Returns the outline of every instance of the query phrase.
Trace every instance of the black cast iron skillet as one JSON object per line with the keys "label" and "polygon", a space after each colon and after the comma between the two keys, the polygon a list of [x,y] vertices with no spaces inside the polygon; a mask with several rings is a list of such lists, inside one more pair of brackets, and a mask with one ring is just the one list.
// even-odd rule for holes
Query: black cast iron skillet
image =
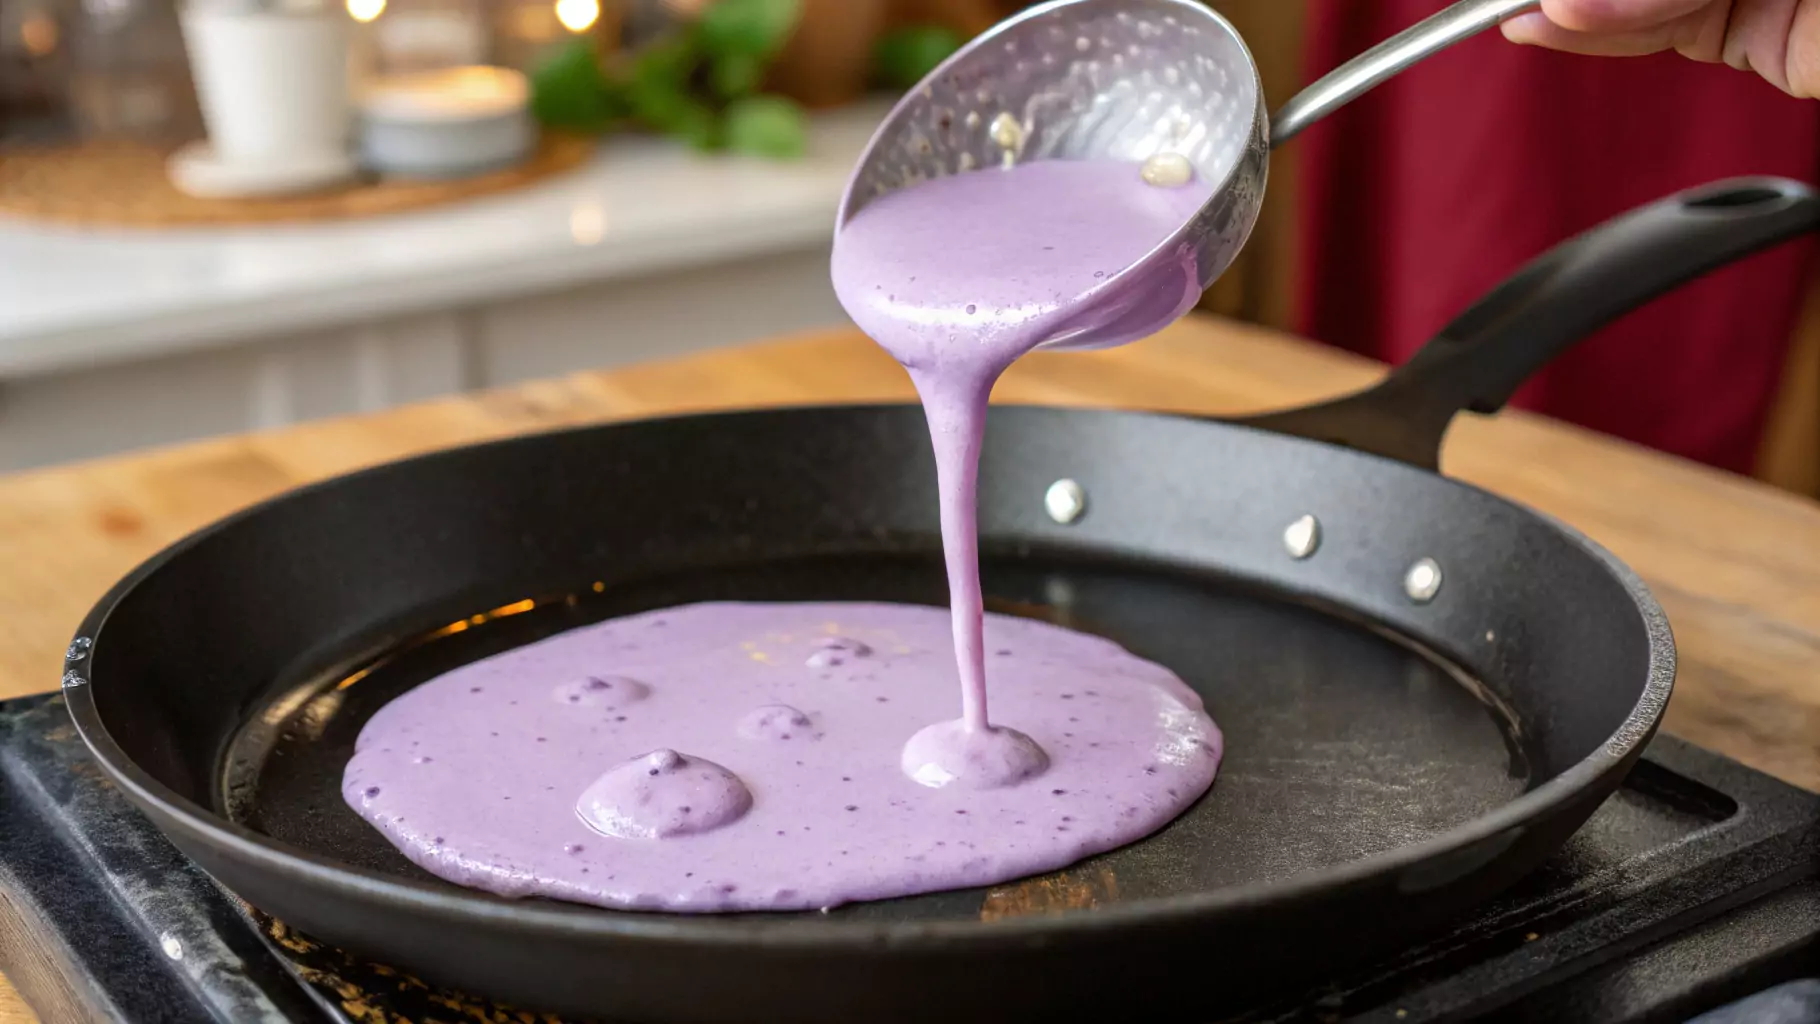
{"label": "black cast iron skillet", "polygon": [[[411,866],[340,802],[337,782],[359,727],[386,700],[452,666],[602,617],[702,598],[944,600],[930,445],[917,407],[839,407],[693,416],[562,431],[432,454],[310,486],[229,518],[171,547],[115,586],[80,627],[64,679],[71,714],[101,765],[178,846],[237,894],[295,927],[441,982],[531,1008],[630,1020],[1005,1020],[1093,1013],[1210,1018],[1233,1001],[1442,924],[1537,866],[1617,787],[1657,725],[1671,688],[1675,649],[1664,616],[1635,574],[1569,527],[1433,472],[1442,435],[1457,410],[1495,411],[1525,376],[1586,332],[1682,281],[1820,225],[1820,201],[1795,182],[1744,178],[1665,199],[1561,246],[1494,291],[1379,387],[1331,404],[1236,424],[1146,413],[997,408],[989,425],[980,506],[986,588],[995,606],[1102,633],[1175,670],[1200,692],[1228,737],[1229,755],[1212,792],[1162,833],[1043,881],[837,908],[833,913],[696,917],[617,913],[548,902],[509,902],[445,885]],[[1062,477],[1085,488],[1087,513],[1066,525],[1045,514],[1044,491]],[[1295,558],[1284,529],[1307,514],[1319,521],[1317,546]],[[1425,558],[1440,572],[1438,591],[1411,586],[1410,568]],[[1074,911],[1006,916],[1048,900]]]}

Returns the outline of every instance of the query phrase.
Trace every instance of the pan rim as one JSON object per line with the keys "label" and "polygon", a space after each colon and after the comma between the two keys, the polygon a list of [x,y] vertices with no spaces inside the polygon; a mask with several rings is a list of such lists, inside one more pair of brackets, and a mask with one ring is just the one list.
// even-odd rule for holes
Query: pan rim
{"label": "pan rim", "polygon": [[[518,901],[360,868],[273,839],[214,813],[159,782],[114,742],[104,723],[83,668],[96,653],[109,618],[136,587],[193,546],[284,501],[361,477],[463,452],[628,425],[832,411],[885,413],[919,409],[911,403],[835,403],[749,408],[614,420],[514,434],[395,459],[291,488],[199,528],[145,560],[107,591],[80,624],[64,674],[63,696],[79,735],[108,776],[166,832],[173,831],[291,879],[356,895],[376,907],[527,934],[563,933],[600,942],[663,943],[677,946],[819,952],[841,947],[882,945],[904,950],[962,945],[974,948],[1083,939],[1132,926],[1187,921],[1215,913],[1296,900],[1317,892],[1407,870],[1429,859],[1471,848],[1570,803],[1602,776],[1622,769],[1654,734],[1666,708],[1676,673],[1675,643],[1666,615],[1640,576],[1608,550],[1561,520],[1460,480],[1440,476],[1446,483],[1477,492],[1547,524],[1596,561],[1621,584],[1640,617],[1649,649],[1649,666],[1640,695],[1618,728],[1594,751],[1538,786],[1484,814],[1418,842],[1278,880],[1226,887],[1206,892],[1120,902],[1089,914],[1037,915],[992,921],[876,922],[776,916],[770,923],[754,923],[761,915],[682,915],[616,911],[578,904]],[[1007,404],[1010,410],[1185,420],[1328,448],[1333,445],[1238,424],[1170,412]],[[1424,473],[1388,458],[1354,451],[1353,456]]]}

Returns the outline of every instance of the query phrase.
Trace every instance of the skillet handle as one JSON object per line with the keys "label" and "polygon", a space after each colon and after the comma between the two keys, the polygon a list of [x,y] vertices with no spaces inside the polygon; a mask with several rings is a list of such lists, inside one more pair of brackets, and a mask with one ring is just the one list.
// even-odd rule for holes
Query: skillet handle
{"label": "skillet handle", "polygon": [[1377,385],[1336,400],[1234,422],[1337,444],[1436,470],[1443,436],[1457,412],[1496,413],[1528,378],[1560,353],[1604,325],[1694,278],[1820,227],[1820,198],[1805,184],[1777,177],[1733,178],[1690,189],[1627,212],[1543,254],[1480,299]]}

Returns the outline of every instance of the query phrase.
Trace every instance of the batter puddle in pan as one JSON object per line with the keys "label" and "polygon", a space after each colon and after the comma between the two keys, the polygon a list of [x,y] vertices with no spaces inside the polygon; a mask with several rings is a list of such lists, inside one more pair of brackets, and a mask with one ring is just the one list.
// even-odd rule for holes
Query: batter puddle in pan
{"label": "batter puddle in pan", "polygon": [[541,895],[616,908],[683,911],[796,910],[1001,882],[1056,869],[1157,830],[1205,792],[1218,766],[1221,739],[1194,693],[1166,670],[1102,638],[1025,618],[987,616],[995,718],[1037,743],[1008,754],[990,748],[958,778],[947,774],[940,754],[922,753],[920,729],[953,718],[955,682],[949,616],[933,606],[863,602],[701,602],[608,620],[465,666],[406,693],[368,721],[343,778],[343,798],[419,865],[448,880],[507,896]]}

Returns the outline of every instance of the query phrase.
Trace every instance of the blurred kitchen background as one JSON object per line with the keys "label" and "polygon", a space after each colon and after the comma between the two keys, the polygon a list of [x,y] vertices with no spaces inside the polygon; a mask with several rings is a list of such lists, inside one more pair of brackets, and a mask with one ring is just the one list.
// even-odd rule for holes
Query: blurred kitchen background
{"label": "blurred kitchen background", "polygon": [[[847,171],[893,96],[967,37],[1024,5],[1004,0],[0,0],[0,472],[338,414],[845,323],[826,279],[831,216]],[[1518,49],[1490,33],[1384,87],[1276,155],[1264,218],[1242,258],[1205,298],[1208,311],[1303,334],[1394,362],[1527,257],[1604,218],[1675,189],[1740,172],[1820,179],[1820,102],[1791,100],[1751,76],[1662,56],[1612,62]],[[1725,272],[1611,328],[1525,390],[1520,404],[1797,491],[1820,495],[1820,300],[1811,246],[1794,246]],[[1441,6],[1441,0],[1220,0],[1255,52],[1273,108],[1321,70]]]}

